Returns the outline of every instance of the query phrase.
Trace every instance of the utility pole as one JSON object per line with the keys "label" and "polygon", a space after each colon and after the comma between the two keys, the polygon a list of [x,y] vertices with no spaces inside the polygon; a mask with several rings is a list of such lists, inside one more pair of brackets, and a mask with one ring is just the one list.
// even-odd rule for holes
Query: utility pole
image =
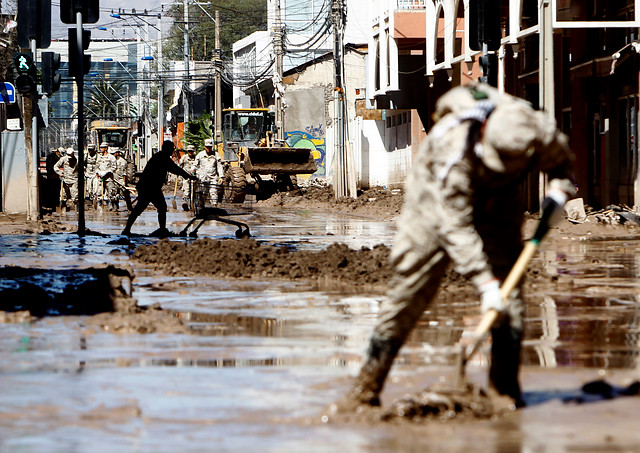
{"label": "utility pole", "polygon": [[[38,96],[34,94],[24,97],[25,117],[27,121],[28,110],[30,110],[31,128],[31,140],[29,144],[29,136],[25,133],[25,146],[31,145],[31,153],[27,152],[27,158],[29,177],[28,219],[34,221],[41,219],[40,209],[39,188],[39,171],[38,142],[38,124],[37,119],[34,114],[36,109]],[[33,58],[33,64],[36,65],[37,47],[36,39],[30,39],[30,45]],[[26,122],[24,127],[28,127]]]}
{"label": "utility pole", "polygon": [[280,140],[284,140],[284,114],[282,96],[284,95],[283,78],[283,58],[284,54],[283,39],[283,26],[281,20],[281,9],[280,0],[275,0],[275,20],[273,34],[273,41],[275,57],[274,82],[275,110],[275,118],[277,130],[276,133],[276,139]]}
{"label": "utility pole", "polygon": [[[164,73],[163,50],[162,39],[163,41],[162,15],[158,14],[159,23],[158,42],[158,91],[157,118],[158,126],[157,124],[158,132],[157,131],[158,139],[158,148],[160,149],[161,145],[164,140],[164,119],[165,115],[164,110],[164,82],[163,77]],[[144,155],[148,157],[148,154]]]}
{"label": "utility pole", "polygon": [[78,118],[78,137],[77,141],[78,153],[77,165],[78,171],[78,230],[77,234],[81,237],[85,237],[85,216],[84,193],[85,188],[84,181],[84,79],[84,69],[83,65],[84,61],[83,42],[83,20],[82,11],[76,12],[76,41],[77,45],[76,52],[76,83],[78,99],[77,120]]}
{"label": "utility pole", "polygon": [[334,195],[336,199],[348,196],[349,188],[348,182],[347,159],[345,144],[344,101],[343,70],[344,47],[343,45],[344,13],[343,0],[332,0],[332,15],[334,39],[334,106],[335,110],[334,125],[334,157],[336,163],[334,177]]}
{"label": "utility pole", "polygon": [[218,9],[215,12],[215,43],[214,56],[215,78],[215,101],[214,122],[215,132],[214,141],[216,145],[222,142],[222,110],[221,87],[221,72],[222,68],[220,34],[220,15]]}
{"label": "utility pole", "polygon": [[183,100],[183,119],[185,127],[190,120],[190,104],[188,90],[189,92],[189,71],[190,57],[189,28],[189,9],[188,0],[184,0],[184,42],[184,67]]}
{"label": "utility pole", "polygon": [[[543,0],[539,2],[539,66],[539,98],[540,108],[553,118],[555,118],[554,63],[553,40],[552,13],[552,6],[550,0]],[[541,172],[539,178],[539,191],[538,195],[540,207],[546,194],[548,179],[547,175]]]}

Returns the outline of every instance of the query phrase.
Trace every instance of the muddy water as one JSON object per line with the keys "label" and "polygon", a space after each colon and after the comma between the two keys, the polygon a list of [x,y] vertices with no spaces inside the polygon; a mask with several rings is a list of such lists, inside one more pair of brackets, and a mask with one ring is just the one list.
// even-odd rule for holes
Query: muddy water
{"label": "muddy water", "polygon": [[[638,451],[637,398],[596,401],[581,405],[563,403],[563,398],[579,394],[582,383],[602,376],[620,385],[639,375],[639,343],[638,252],[640,241],[572,242],[545,246],[538,257],[559,276],[552,287],[530,287],[522,381],[530,407],[504,418],[463,423],[393,424],[382,425],[321,423],[322,409],[347,391],[349,379],[357,371],[380,300],[380,295],[317,292],[302,284],[207,278],[170,278],[138,271],[133,293],[141,305],[159,303],[189,323],[195,335],[162,334],[140,335],[114,335],[87,327],[83,317],[48,318],[31,325],[7,324],[0,329],[0,451],[272,451],[375,451],[470,451],[511,452]],[[453,362],[452,346],[479,320],[477,302],[455,299],[446,305],[437,305],[427,312],[399,357],[382,400],[387,404],[403,393],[417,391],[431,382],[448,378]],[[336,240],[355,246],[391,242],[393,224],[349,217],[265,210],[243,216],[257,239],[275,243],[299,243],[299,247],[320,248]],[[118,236],[79,239],[64,234],[41,237],[0,237],[0,263],[73,266],[93,261],[126,262],[129,245],[112,243]],[[114,234],[121,230],[125,214],[101,213],[87,219],[89,229]],[[467,369],[470,377],[481,384],[485,381],[486,350]],[[233,227],[206,223],[199,236],[233,237]],[[151,232],[156,226],[154,213],[149,212],[134,226],[134,233]],[[182,213],[170,212],[168,226],[176,232],[190,219]],[[134,238],[133,243],[154,239]]]}

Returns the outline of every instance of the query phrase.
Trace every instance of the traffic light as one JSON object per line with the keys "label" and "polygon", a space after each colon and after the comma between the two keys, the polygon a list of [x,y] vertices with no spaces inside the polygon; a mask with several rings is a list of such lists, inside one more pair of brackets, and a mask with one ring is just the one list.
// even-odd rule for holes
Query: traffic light
{"label": "traffic light", "polygon": [[99,19],[99,0],[60,0],[60,18],[62,23],[69,24],[77,24],[77,14],[79,11],[82,15],[82,23],[96,23]]}
{"label": "traffic light", "polygon": [[50,95],[59,90],[61,83],[61,75],[57,73],[60,67],[61,61],[61,57],[59,53],[49,52],[42,52],[42,92]]}
{"label": "traffic light", "polygon": [[31,52],[20,52],[14,54],[13,61],[14,59],[14,66],[17,73],[15,80],[17,91],[24,94],[37,92],[37,72]]}
{"label": "traffic light", "polygon": [[469,46],[471,50],[482,51],[484,42],[488,47],[487,51],[495,51],[499,49],[502,35],[501,22],[501,0],[469,0]]}
{"label": "traffic light", "polygon": [[[77,77],[77,66],[76,62],[77,56],[77,32],[75,28],[69,28],[68,31],[69,53],[69,58],[68,73],[70,77]],[[88,49],[91,39],[91,31],[82,29],[83,67],[83,74],[88,74],[91,61],[91,56],[83,53]]]}
{"label": "traffic light", "polygon": [[483,76],[479,80],[484,83],[486,83],[494,87],[497,87],[498,81],[498,55],[494,53],[491,53],[479,58],[479,62],[483,70]]}

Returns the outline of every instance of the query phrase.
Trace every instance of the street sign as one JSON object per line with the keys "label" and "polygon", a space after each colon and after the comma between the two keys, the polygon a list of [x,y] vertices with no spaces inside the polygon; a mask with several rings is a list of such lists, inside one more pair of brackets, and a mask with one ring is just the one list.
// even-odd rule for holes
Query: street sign
{"label": "street sign", "polygon": [[15,89],[14,85],[8,82],[3,82],[5,83],[0,87],[0,103],[16,103],[15,93]]}
{"label": "street sign", "polygon": [[31,49],[30,40],[35,39],[37,48],[49,48],[51,41],[51,1],[45,0],[18,0],[18,23],[17,27],[18,35],[18,44],[20,48],[27,49]]}

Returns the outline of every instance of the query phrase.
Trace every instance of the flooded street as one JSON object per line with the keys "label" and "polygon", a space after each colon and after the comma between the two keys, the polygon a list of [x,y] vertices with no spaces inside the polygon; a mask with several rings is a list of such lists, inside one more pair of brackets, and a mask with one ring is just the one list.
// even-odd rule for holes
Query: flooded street
{"label": "flooded street", "polygon": [[[337,423],[322,418],[325,407],[344,395],[360,364],[382,295],[365,291],[319,291],[312,283],[157,274],[132,263],[129,256],[136,246],[158,241],[144,236],[120,241],[127,213],[87,211],[87,229],[106,234],[79,238],[73,233],[0,235],[0,265],[64,269],[101,265],[134,266],[133,296],[142,307],[157,304],[188,324],[192,333],[116,334],[89,326],[86,316],[47,317],[30,324],[0,324],[0,452],[178,452],[227,451],[294,452],[379,452],[402,451],[441,452],[640,452],[640,434],[635,425],[639,397],[600,398],[585,396],[580,386],[600,378],[620,387],[640,378],[640,238],[597,241],[573,239],[544,242],[536,259],[555,279],[552,286],[534,284],[528,288],[526,338],[523,351],[522,384],[529,407],[493,420],[410,423]],[[459,299],[430,308],[403,348],[382,397],[384,405],[408,392],[416,392],[436,381],[452,379],[455,344],[480,321],[478,300]],[[297,250],[323,250],[336,241],[357,248],[392,243],[395,227],[392,221],[310,211],[248,207],[237,219],[248,224],[257,242],[287,246]],[[228,225],[208,221],[199,229],[199,237],[233,238],[235,229]],[[486,384],[487,349],[466,367],[468,376],[479,384]],[[155,211],[147,210],[134,226],[133,233],[148,234],[157,227]],[[169,210],[168,228],[177,233],[191,220],[187,213]],[[177,241],[194,241],[190,238],[172,238]]]}

